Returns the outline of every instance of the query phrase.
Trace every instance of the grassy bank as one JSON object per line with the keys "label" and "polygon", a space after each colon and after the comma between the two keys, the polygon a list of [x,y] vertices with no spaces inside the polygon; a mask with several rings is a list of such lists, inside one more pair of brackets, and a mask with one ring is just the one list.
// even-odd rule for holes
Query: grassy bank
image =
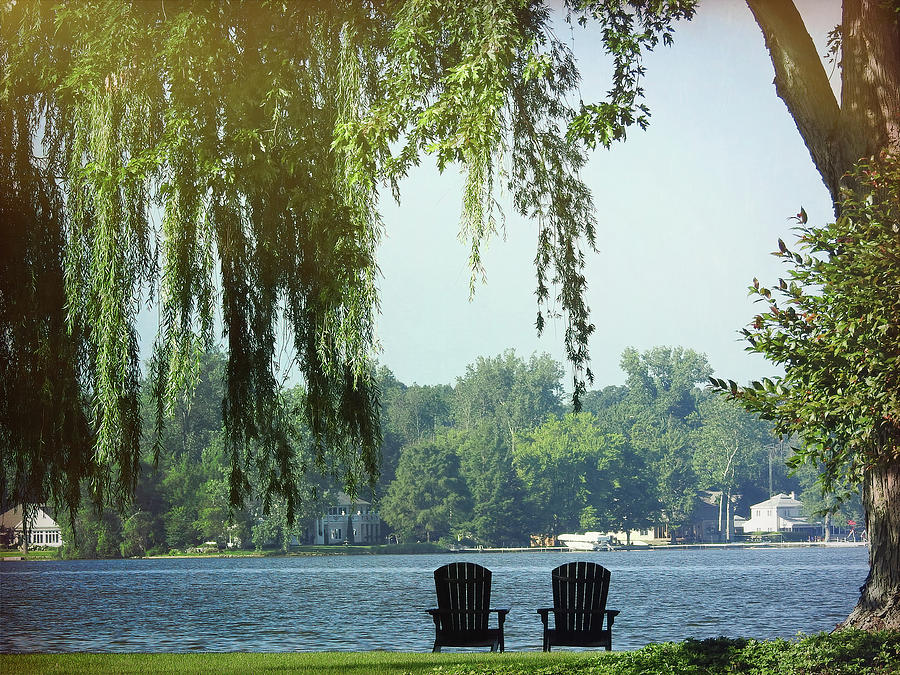
{"label": "grassy bank", "polygon": [[776,640],[770,641],[715,639],[653,645],[631,652],[538,653],[416,654],[391,652],[280,654],[108,654],[10,655],[0,656],[0,671],[6,675],[45,673],[310,673],[335,673],[389,675],[476,675],[492,673],[511,675],[642,675],[646,673],[678,673],[712,675],[717,673],[778,674],[879,675],[900,672],[900,632],[871,634],[858,631],[846,631],[834,635],[819,634],[796,641]]}
{"label": "grassy bank", "polygon": [[203,552],[189,551],[171,551],[167,554],[146,556],[150,558],[209,557],[289,557],[293,556],[342,555],[414,554],[433,553],[446,553],[447,549],[432,543],[412,543],[406,544],[359,545],[309,545],[295,546],[286,551],[279,549],[265,549],[261,550],[241,549],[212,550]]}
{"label": "grassy bank", "polygon": [[[272,550],[234,549],[199,551],[194,550],[180,551],[173,550],[163,554],[145,556],[149,558],[186,558],[255,557],[280,557],[326,555],[426,554],[437,553],[446,553],[448,550],[435,543],[411,543],[409,544],[352,545],[345,546],[305,545],[291,548],[286,552],[280,549]],[[0,559],[5,558],[13,560],[61,560],[60,552],[55,549],[41,549],[29,550],[27,554],[15,549],[2,549],[0,553]]]}
{"label": "grassy bank", "polygon": [[26,554],[17,549],[5,549],[0,551],[0,558],[14,560],[18,559],[27,560],[51,560],[58,559],[58,552],[54,549],[49,549],[29,550]]}

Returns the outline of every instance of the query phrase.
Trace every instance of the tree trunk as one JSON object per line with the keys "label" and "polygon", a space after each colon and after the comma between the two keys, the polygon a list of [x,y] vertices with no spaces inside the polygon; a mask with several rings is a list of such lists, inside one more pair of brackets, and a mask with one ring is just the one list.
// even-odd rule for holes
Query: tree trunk
{"label": "tree trunk", "polygon": [[[822,63],[793,3],[786,0],[746,0],[762,32],[774,66],[776,93],[785,103],[838,210],[845,173],[861,159],[885,151],[900,152],[900,20],[892,3],[881,0],[844,0],[842,7],[841,102],[837,104]],[[889,628],[900,629],[900,458],[895,447],[883,455],[887,463],[869,470],[865,476],[863,488],[869,545],[870,571],[857,606],[843,625],[868,629]]]}
{"label": "tree trunk", "polygon": [[869,630],[900,629],[900,457],[888,463],[869,470],[866,474],[863,486],[863,500],[866,516],[866,530],[868,535],[870,571],[863,586],[858,604],[842,626]]}
{"label": "tree trunk", "polygon": [[733,538],[733,507],[731,491],[729,488],[727,495],[726,509],[725,538],[726,543],[730,543]]}
{"label": "tree trunk", "polygon": [[725,534],[725,516],[724,512],[725,508],[725,493],[723,489],[720,494],[719,502],[718,525],[719,540],[720,542],[724,541]]}
{"label": "tree trunk", "polygon": [[831,525],[832,515],[830,511],[825,514],[824,527],[823,538],[825,542],[829,542],[831,539]]}

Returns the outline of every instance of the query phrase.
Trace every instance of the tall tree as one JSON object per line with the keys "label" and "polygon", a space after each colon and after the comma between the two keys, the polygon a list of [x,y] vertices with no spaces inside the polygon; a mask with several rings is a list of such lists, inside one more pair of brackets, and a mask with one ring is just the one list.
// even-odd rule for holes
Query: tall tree
{"label": "tall tree", "polygon": [[[836,98],[822,62],[793,2],[769,2],[765,0],[746,0],[763,33],[774,66],[776,92],[785,103],[832,198],[839,216],[844,207],[856,210],[860,193],[885,202],[885,212],[875,216],[857,211],[856,218],[870,224],[862,229],[873,241],[858,240],[855,233],[845,234],[864,252],[881,236],[877,224],[896,223],[897,194],[873,189],[864,172],[852,170],[862,159],[900,153],[900,5],[894,0],[843,0],[841,23],[835,33],[840,69],[840,102]],[[849,453],[843,457],[851,471],[859,467],[870,542],[870,570],[858,604],[845,625],[868,628],[881,626],[900,627],[900,519],[900,455],[895,435],[889,434],[867,451],[843,435]],[[872,305],[841,298],[845,267],[848,278],[875,273],[884,261],[863,256],[873,267],[868,271],[859,270],[854,256],[838,255],[838,249],[822,241],[823,252],[834,264],[825,276],[826,283],[834,283],[833,308],[838,313],[855,306],[867,316],[871,307],[890,300],[868,296]],[[772,359],[798,367],[799,374],[807,370],[801,361],[809,344],[803,341],[790,343],[797,353],[789,356],[778,346],[767,352]],[[817,439],[824,429],[821,416],[800,416],[805,425],[795,431]],[[829,365],[836,382],[851,379],[860,371],[842,369],[852,365],[839,358]],[[844,387],[828,404],[837,410],[855,405]],[[895,380],[874,394],[876,399],[889,398],[897,386]],[[897,344],[896,333],[887,332],[880,343],[891,351]],[[896,287],[877,285],[878,292],[897,298]],[[822,446],[826,458],[841,452],[830,442]],[[897,180],[896,171],[887,167],[888,180]],[[856,197],[842,193],[842,186],[858,193]],[[860,467],[851,457],[867,457]]]}
{"label": "tall tree", "polygon": [[630,428],[629,442],[641,455],[647,458],[648,467],[655,479],[655,492],[659,502],[660,515],[668,526],[671,539],[674,543],[678,528],[687,523],[696,505],[698,482],[692,459],[694,450],[691,431],[684,424],[672,417],[662,418],[649,411],[642,419]]}
{"label": "tall tree", "polygon": [[[4,383],[43,425],[20,439],[13,408],[2,408],[3,478],[15,500],[34,501],[60,494],[74,507],[81,478],[90,477],[94,502],[132,493],[138,468],[138,355],[135,319],[143,299],[161,300],[161,325],[152,372],[161,409],[192,382],[197,355],[212,341],[214,309],[220,301],[228,354],[223,412],[231,465],[231,501],[237,505],[250,491],[246,472],[254,442],[281,480],[264,484],[290,501],[293,490],[289,430],[278,393],[278,334],[283,319],[307,391],[302,406],[315,447],[373,481],[378,471],[379,418],[372,360],[377,269],[374,254],[383,228],[376,208],[380,184],[394,188],[426,152],[434,155],[441,170],[454,163],[466,173],[461,231],[470,242],[472,275],[480,271],[482,246],[498,225],[494,188],[505,182],[517,212],[537,222],[537,329],[559,307],[565,320],[565,350],[574,367],[576,403],[584,387],[591,325],[585,300],[584,251],[594,248],[593,198],[578,175],[589,145],[623,139],[628,126],[648,124],[640,81],[642,53],[672,39],[673,22],[692,14],[694,1],[567,2],[570,19],[601,22],[603,43],[616,64],[607,100],[574,108],[567,101],[578,100],[578,74],[571,52],[555,34],[547,5],[519,0],[373,2],[180,4],[92,0],[76,3],[5,2],[0,7],[0,191],[8,239],[24,243],[23,257],[2,264]],[[28,390],[30,377],[60,372],[50,388]],[[162,208],[161,228],[150,217],[152,205]]]}
{"label": "tall tree", "polygon": [[[531,431],[521,435],[514,451],[514,466],[524,485],[530,507],[532,532],[553,535],[578,529],[580,513],[591,504],[607,502],[611,496],[612,477],[609,464],[613,464],[604,452],[606,439],[595,425],[593,416],[587,413],[565,415],[563,419],[552,419]],[[608,489],[604,491],[599,485],[600,481],[595,475],[599,471],[605,475]]]}
{"label": "tall tree", "polygon": [[[583,389],[591,324],[584,298],[583,249],[594,247],[592,195],[577,175],[587,156],[582,139],[607,143],[624,136],[626,126],[648,123],[639,83],[641,54],[659,41],[670,42],[673,21],[691,15],[693,1],[569,5],[575,16],[605,21],[604,44],[617,60],[609,100],[575,111],[578,76],[570,50],[553,33],[550,10],[540,2],[378,2],[177,4],[93,0],[81,3],[4,3],[0,9],[0,61],[4,74],[0,97],[0,152],[4,221],[32,254],[1,267],[3,298],[16,299],[2,316],[10,385],[48,432],[72,453],[46,452],[40,442],[16,441],[14,413],[4,409],[3,434],[15,466],[3,462],[3,479],[17,500],[34,501],[59,493],[74,507],[80,479],[90,475],[94,502],[132,494],[138,467],[138,355],[135,317],[147,294],[161,300],[161,325],[152,372],[161,409],[191,382],[199,347],[211,343],[218,283],[228,352],[223,412],[231,465],[231,501],[236,504],[248,494],[247,461],[254,441],[284,480],[266,485],[291,500],[290,444],[278,392],[278,328],[284,319],[307,391],[303,406],[315,446],[376,480],[380,421],[372,365],[377,243],[382,229],[377,209],[378,184],[396,185],[425,152],[434,154],[441,169],[455,162],[466,172],[461,233],[470,240],[473,276],[481,269],[481,247],[496,227],[495,184],[504,179],[518,212],[538,222],[537,294],[541,306],[560,307],[566,319],[565,346],[575,370],[576,400]],[[45,333],[61,347],[53,358],[65,358],[49,396],[32,395],[23,382],[36,373],[53,372],[53,363],[39,347]],[[49,265],[48,294],[26,281],[42,276]],[[164,212],[159,230],[149,215],[154,204]],[[27,316],[48,322],[42,334]],[[35,233],[47,228],[45,247]]]}
{"label": "tall tree", "polygon": [[799,12],[792,1],[746,0],[763,33],[775,71],[776,93],[785,103],[835,204],[842,202],[841,191],[849,171],[857,161],[889,149],[900,150],[900,37],[897,24],[900,11],[895,0],[843,0],[841,22],[834,35],[839,52],[840,80],[840,102],[836,98],[826,70]]}
{"label": "tall tree", "polygon": [[433,439],[424,439],[405,447],[397,468],[396,477],[389,487],[381,507],[381,513],[386,523],[407,540],[416,539],[430,541],[450,534],[469,518],[471,509],[471,498],[468,490],[460,475],[460,461],[456,451],[459,435],[452,432]]}
{"label": "tall tree", "polygon": [[680,347],[655,347],[642,353],[632,348],[624,350],[620,365],[627,375],[626,386],[628,391],[621,403],[604,413],[604,418],[622,427],[622,431],[628,435],[630,445],[642,455],[656,480],[655,491],[663,519],[669,527],[671,538],[675,538],[677,528],[686,523],[694,510],[698,484],[693,458],[695,447],[692,431],[700,426],[699,402],[701,390],[696,386],[713,374],[704,354]]}
{"label": "tall tree", "polygon": [[705,355],[680,347],[673,348],[658,346],[641,353],[630,347],[623,351],[620,364],[627,376],[628,397],[653,409],[658,415],[693,424],[697,424],[697,408],[700,391],[697,385],[706,381],[712,372]]}
{"label": "tall tree", "polygon": [[532,428],[540,424],[549,416],[558,415],[561,411],[562,367],[547,354],[533,354],[527,362],[519,357],[510,349],[495,357],[479,357],[476,362],[467,366],[466,375],[458,379],[454,391],[454,408],[457,426],[466,429],[471,429],[486,421],[496,425],[502,430],[510,444],[514,444],[516,431]]}
{"label": "tall tree", "polygon": [[513,466],[513,457],[506,434],[494,425],[486,422],[461,435],[458,450],[461,462],[461,472],[472,498],[472,510],[470,520],[463,525],[481,543],[488,546],[523,545],[528,541],[525,489]]}
{"label": "tall tree", "polygon": [[703,424],[694,434],[695,451],[693,457],[695,471],[698,475],[699,487],[717,491],[720,495],[719,532],[725,541],[732,541],[733,497],[739,485],[745,482],[766,463],[767,447],[775,441],[771,425],[721,397],[713,396],[701,401],[700,408]]}

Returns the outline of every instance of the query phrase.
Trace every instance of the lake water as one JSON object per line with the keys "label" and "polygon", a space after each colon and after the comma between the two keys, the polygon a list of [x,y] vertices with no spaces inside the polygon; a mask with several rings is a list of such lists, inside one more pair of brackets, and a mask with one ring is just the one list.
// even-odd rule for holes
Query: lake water
{"label": "lake water", "polygon": [[631,551],[592,553],[526,553],[455,555],[339,556],[272,558],[167,559],[104,561],[5,562],[0,565],[0,652],[123,652],[391,650],[431,651],[434,624],[424,610],[435,605],[432,570],[452,560],[472,560],[493,570],[492,606],[512,608],[506,624],[506,650],[540,650],[542,625],[534,609],[551,604],[550,569],[564,562],[589,558],[611,569],[612,576],[608,608],[622,610],[613,629],[613,649],[632,649],[654,642],[718,636],[772,638],[831,629],[852,610],[868,570],[866,548],[764,548]]}

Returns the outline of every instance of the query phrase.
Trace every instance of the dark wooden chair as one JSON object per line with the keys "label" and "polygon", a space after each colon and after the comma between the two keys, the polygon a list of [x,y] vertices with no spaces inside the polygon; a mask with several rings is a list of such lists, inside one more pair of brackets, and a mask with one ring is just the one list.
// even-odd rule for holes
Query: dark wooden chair
{"label": "dark wooden chair", "polygon": [[[551,574],[554,607],[537,609],[543,623],[543,651],[550,651],[552,646],[603,647],[611,651],[611,632],[614,620],[620,611],[605,609],[610,581],[610,571],[598,564],[583,561],[563,564],[553,570]],[[552,611],[554,618],[554,628],[549,628],[549,615]],[[604,628],[604,616],[607,622]]]}
{"label": "dark wooden chair", "polygon": [[[489,646],[492,651],[504,652],[504,622],[509,609],[490,609],[491,571],[476,563],[454,562],[434,570],[434,576],[438,607],[427,611],[432,616],[435,627],[435,639],[433,652],[440,652],[442,646],[457,646],[466,647]],[[498,627],[493,629],[488,626],[490,613],[498,613]]]}

